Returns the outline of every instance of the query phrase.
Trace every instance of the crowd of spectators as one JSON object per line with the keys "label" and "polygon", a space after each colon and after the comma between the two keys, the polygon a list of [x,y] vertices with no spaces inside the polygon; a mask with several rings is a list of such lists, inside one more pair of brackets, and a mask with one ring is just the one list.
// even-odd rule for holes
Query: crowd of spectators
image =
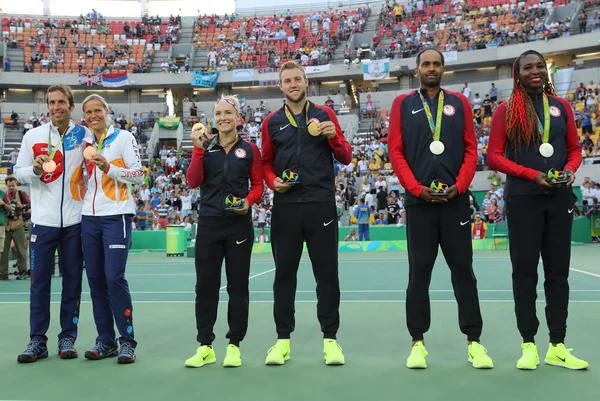
{"label": "crowd of spectators", "polygon": [[[221,31],[216,36],[217,46],[213,41],[207,56],[206,67],[209,71],[218,69],[225,70],[261,67],[277,67],[282,63],[292,58],[305,65],[317,65],[329,63],[335,50],[342,42],[347,41],[352,33],[360,33],[364,31],[366,21],[370,14],[370,8],[360,8],[355,12],[335,10],[328,12],[315,12],[309,15],[296,15],[290,10],[284,15],[268,17],[238,18],[235,14],[222,16],[208,15],[199,16],[194,27],[194,43],[201,47],[207,31],[214,32],[214,28]],[[230,28],[231,35],[226,35]]]}

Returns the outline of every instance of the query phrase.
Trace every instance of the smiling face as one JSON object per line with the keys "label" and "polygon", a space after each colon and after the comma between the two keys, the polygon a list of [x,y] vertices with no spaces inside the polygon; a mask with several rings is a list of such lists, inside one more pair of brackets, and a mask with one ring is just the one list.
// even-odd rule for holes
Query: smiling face
{"label": "smiling face", "polygon": [[85,103],[83,107],[84,116],[87,123],[90,129],[95,132],[102,132],[106,128],[107,124],[106,122],[107,118],[107,111],[104,106],[100,101],[96,99],[92,99]]}
{"label": "smiling face", "polygon": [[439,87],[444,73],[444,68],[440,54],[437,52],[432,50],[423,52],[420,56],[419,64],[416,70],[422,86],[436,88],[434,87]]}
{"label": "smiling face", "polygon": [[535,54],[528,54],[521,58],[519,62],[519,77],[521,84],[527,91],[534,92],[539,92],[543,87],[548,75],[547,68],[545,61]]}
{"label": "smiling face", "polygon": [[308,81],[303,73],[303,71],[297,68],[284,69],[281,74],[279,86],[286,98],[288,102],[295,103],[302,103],[306,98],[306,90],[308,86]]}
{"label": "smiling face", "polygon": [[57,90],[48,93],[47,98],[48,107],[50,115],[53,125],[58,127],[66,124],[70,121],[71,114],[75,107],[75,105],[70,105],[67,95],[62,92]]}
{"label": "smiling face", "polygon": [[216,126],[220,133],[226,133],[235,132],[236,128],[236,124],[238,119],[238,114],[234,106],[225,101],[220,101],[216,106],[214,110],[214,118]]}

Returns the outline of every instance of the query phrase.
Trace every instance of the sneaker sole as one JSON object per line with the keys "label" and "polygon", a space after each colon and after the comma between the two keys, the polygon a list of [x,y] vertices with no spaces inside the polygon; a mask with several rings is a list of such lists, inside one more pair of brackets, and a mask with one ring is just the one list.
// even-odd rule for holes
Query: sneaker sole
{"label": "sneaker sole", "polygon": [[78,358],[79,354],[78,355],[77,351],[66,351],[61,354],[59,354],[60,359],[66,360],[70,359],[74,359]]}
{"label": "sneaker sole", "polygon": [[539,365],[539,360],[536,365],[532,367],[530,366],[521,366],[517,365],[516,368],[520,370],[536,370],[538,365]]}
{"label": "sneaker sole", "polygon": [[287,361],[291,359],[291,354],[288,354],[285,358],[284,356],[284,361],[282,362],[279,360],[271,360],[267,359],[265,362],[265,365],[282,365]]}
{"label": "sneaker sole", "polygon": [[92,353],[86,352],[84,356],[86,359],[91,360],[102,360],[108,358],[113,358],[118,356],[118,354],[109,354],[101,356],[97,355]]}
{"label": "sneaker sole", "polygon": [[336,360],[328,361],[326,359],[326,365],[344,365],[345,363],[345,361]]}
{"label": "sneaker sole", "polygon": [[206,361],[200,364],[193,364],[186,362],[185,365],[187,367],[194,368],[198,368],[202,367],[206,365],[212,364],[216,362],[216,359],[208,361]]}
{"label": "sneaker sole", "polygon": [[583,370],[588,369],[589,366],[581,367],[574,367],[568,366],[563,364],[545,360],[545,364],[552,366],[561,367],[572,370]]}
{"label": "sneaker sole", "polygon": [[48,358],[48,353],[46,353],[34,359],[24,358],[20,358],[20,356],[18,356],[17,361],[19,363],[33,363],[39,360],[43,359]]}
{"label": "sneaker sole", "polygon": [[408,365],[407,363],[406,367],[410,369],[426,369],[427,367],[427,365],[420,364],[412,365]]}
{"label": "sneaker sole", "polygon": [[240,362],[238,363],[223,363],[223,367],[239,367],[243,364]]}
{"label": "sneaker sole", "polygon": [[468,362],[472,364],[473,368],[478,369],[491,369],[495,366],[493,365],[477,365],[473,364],[473,360],[470,358],[469,357]]}

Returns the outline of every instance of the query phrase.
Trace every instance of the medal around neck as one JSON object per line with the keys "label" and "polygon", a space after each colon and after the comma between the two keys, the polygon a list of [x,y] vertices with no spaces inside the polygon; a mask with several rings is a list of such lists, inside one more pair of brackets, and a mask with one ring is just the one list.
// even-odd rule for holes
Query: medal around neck
{"label": "medal around neck", "polygon": [[432,154],[436,155],[440,155],[444,152],[445,148],[444,143],[438,140],[434,140],[430,145],[430,147],[429,147]]}
{"label": "medal around neck", "polygon": [[315,118],[313,118],[309,120],[308,125],[308,131],[310,135],[314,136],[318,136],[323,132],[318,128],[318,124],[321,122]]}
{"label": "medal around neck", "polygon": [[48,161],[43,163],[42,168],[45,172],[49,172],[50,173],[55,171],[57,167],[56,162],[52,160],[50,160]]}
{"label": "medal around neck", "polygon": [[550,158],[554,153],[554,149],[552,145],[549,143],[543,143],[540,147],[540,149],[539,150],[541,155],[546,158]]}
{"label": "medal around neck", "polygon": [[197,131],[199,131],[202,137],[206,135],[206,127],[201,123],[195,123],[192,128],[192,132]]}
{"label": "medal around neck", "polygon": [[97,153],[96,149],[94,147],[90,146],[83,151],[83,155],[86,160],[91,160]]}

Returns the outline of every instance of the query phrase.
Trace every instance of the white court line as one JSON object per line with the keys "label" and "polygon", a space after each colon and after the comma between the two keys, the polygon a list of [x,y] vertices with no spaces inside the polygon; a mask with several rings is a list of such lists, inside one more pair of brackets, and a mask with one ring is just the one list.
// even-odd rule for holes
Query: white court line
{"label": "white court line", "polygon": [[[131,291],[130,295],[147,295],[162,294],[160,295],[171,294],[175,295],[184,294],[195,294],[195,291]],[[341,293],[405,293],[407,290],[342,290]],[[512,293],[514,290],[479,290],[480,293]],[[29,292],[0,292],[0,296],[5,295],[29,295]],[[268,294],[272,293],[272,290],[250,290],[249,294]],[[600,293],[600,290],[569,290],[573,293]],[[429,293],[454,293],[454,290],[430,290]],[[315,290],[297,290],[296,293],[315,293]],[[273,270],[269,270],[250,277],[251,278],[266,274]],[[61,292],[51,292],[51,295],[61,295]],[[220,288],[221,292],[225,292],[226,286]],[[90,292],[82,292],[82,295],[90,295]],[[543,293],[543,288],[537,291]]]}
{"label": "white court line", "polygon": [[[272,268],[272,269],[259,273],[249,276],[249,280],[269,273],[275,271],[275,268]],[[227,288],[227,285],[220,287],[220,290],[223,290]]]}
{"label": "white court line", "polygon": [[570,270],[583,274],[595,277],[600,278],[600,274],[598,274],[582,270],[573,268],[570,268]]}
{"label": "white court line", "polygon": [[[405,300],[341,300],[340,303],[405,303]],[[133,304],[194,304],[196,301],[134,301]],[[514,303],[514,300],[480,300],[480,303]],[[569,303],[600,303],[600,300],[570,300]],[[26,301],[0,301],[0,304],[30,304]],[[430,303],[456,303],[456,300],[431,300]],[[297,300],[296,303],[309,303],[314,304],[318,302],[315,300]],[[259,301],[249,301],[252,303],[268,303],[272,304],[273,300],[263,300]],[[81,301],[81,304],[91,304],[91,301]],[[51,304],[60,304],[60,301],[51,301]],[[537,300],[536,303],[545,303],[545,300]],[[227,303],[227,300],[221,300],[220,303]]]}

